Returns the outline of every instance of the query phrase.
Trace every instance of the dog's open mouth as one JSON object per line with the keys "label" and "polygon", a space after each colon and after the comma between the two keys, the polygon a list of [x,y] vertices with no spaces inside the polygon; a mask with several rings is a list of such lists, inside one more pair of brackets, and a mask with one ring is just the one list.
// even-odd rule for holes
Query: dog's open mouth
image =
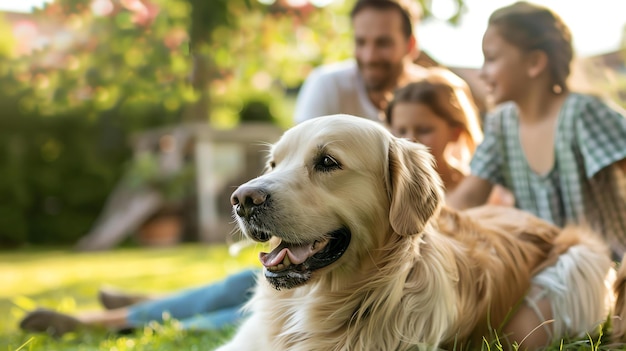
{"label": "dog's open mouth", "polygon": [[265,268],[265,276],[275,289],[290,289],[303,284],[309,280],[313,271],[325,267],[339,259],[346,250],[350,242],[351,234],[347,228],[342,228],[329,233],[325,240],[304,244],[291,244],[284,241],[269,253],[261,252],[259,258]]}

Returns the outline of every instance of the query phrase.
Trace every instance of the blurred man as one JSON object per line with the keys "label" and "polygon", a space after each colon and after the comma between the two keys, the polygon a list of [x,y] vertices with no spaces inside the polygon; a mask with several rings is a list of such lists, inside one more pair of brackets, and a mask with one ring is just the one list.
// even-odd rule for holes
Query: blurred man
{"label": "blurred man", "polygon": [[297,99],[294,118],[296,123],[315,117],[331,114],[344,113],[365,117],[380,122],[384,116],[383,112],[395,89],[409,82],[423,77],[427,69],[412,62],[419,54],[419,47],[413,32],[414,26],[421,16],[421,10],[416,0],[358,0],[350,13],[354,35],[354,59],[319,67],[313,70],[303,85]]}

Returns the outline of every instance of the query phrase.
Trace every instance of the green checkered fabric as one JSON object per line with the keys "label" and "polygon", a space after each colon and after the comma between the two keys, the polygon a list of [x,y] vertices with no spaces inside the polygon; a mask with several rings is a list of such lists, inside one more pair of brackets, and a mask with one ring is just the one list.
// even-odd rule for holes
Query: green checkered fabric
{"label": "green checkered fabric", "polygon": [[471,163],[471,174],[508,188],[514,193],[517,207],[530,212],[559,226],[564,226],[570,223],[588,224],[603,234],[611,246],[615,255],[621,256],[626,250],[626,173],[613,165],[626,157],[626,118],[595,97],[572,93],[567,98],[560,112],[554,146],[555,163],[551,171],[544,175],[537,174],[528,165],[520,143],[517,108],[511,103],[503,105],[488,118],[485,125],[485,138],[476,151]]}

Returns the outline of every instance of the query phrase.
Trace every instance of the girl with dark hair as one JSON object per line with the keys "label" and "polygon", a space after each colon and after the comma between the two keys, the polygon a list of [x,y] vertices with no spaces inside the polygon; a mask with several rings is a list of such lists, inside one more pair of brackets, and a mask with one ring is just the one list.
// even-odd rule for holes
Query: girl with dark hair
{"label": "girl with dark hair", "polygon": [[[499,107],[486,119],[484,140],[477,148],[470,165],[471,172],[446,199],[449,205],[461,209],[483,204],[495,184],[502,185],[512,191],[518,207],[557,225],[585,224],[602,234],[612,248],[614,258],[620,258],[626,250],[626,119],[623,112],[618,112],[596,97],[570,91],[567,84],[573,54],[571,33],[560,17],[547,8],[526,2],[518,2],[493,12],[483,39],[484,63],[480,75],[487,84],[492,99]],[[571,319],[560,309],[563,291],[577,287],[568,286],[566,280],[547,269],[533,278],[533,286],[508,326],[509,337],[518,341],[524,340],[523,348],[534,349],[554,341],[551,336],[567,334],[577,338],[581,326],[571,325]]]}

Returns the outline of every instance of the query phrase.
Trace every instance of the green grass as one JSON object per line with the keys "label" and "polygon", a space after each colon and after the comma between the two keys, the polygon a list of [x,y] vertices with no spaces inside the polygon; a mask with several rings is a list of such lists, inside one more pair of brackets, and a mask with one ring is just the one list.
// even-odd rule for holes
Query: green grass
{"label": "green grass", "polygon": [[[247,267],[258,266],[257,253],[261,247],[253,246],[245,249],[236,257],[229,256],[226,246],[182,245],[174,248],[158,249],[127,248],[95,253],[80,253],[69,250],[34,250],[15,252],[0,252],[0,351],[50,351],[65,350],[80,351],[103,350],[121,351],[210,350],[221,344],[233,334],[234,329],[211,332],[186,332],[179,329],[176,321],[168,321],[161,325],[155,323],[126,335],[104,330],[95,330],[70,333],[58,339],[42,334],[31,334],[20,331],[17,325],[26,312],[39,306],[70,313],[86,310],[100,309],[96,297],[98,288],[104,285],[113,286],[130,292],[147,293],[165,293],[218,280]],[[550,347],[549,350],[616,350],[598,338],[585,338]],[[479,349],[483,350],[503,350],[501,345],[485,342]]]}
{"label": "green grass", "polygon": [[26,312],[39,306],[69,313],[85,310],[100,309],[97,299],[97,290],[105,284],[131,292],[164,293],[202,284],[217,280],[248,267],[258,266],[257,252],[259,248],[252,247],[245,249],[236,257],[229,256],[226,246],[182,245],[174,248],[144,249],[134,248],[92,253],[80,253],[69,250],[33,250],[26,252],[0,252],[0,351],[31,350],[53,351],[58,350],[209,350],[229,337],[233,331],[189,333],[178,330],[174,320],[160,325],[155,324],[128,335],[123,335],[103,330],[67,334],[58,339],[42,334],[23,333],[18,327],[19,322]]}

